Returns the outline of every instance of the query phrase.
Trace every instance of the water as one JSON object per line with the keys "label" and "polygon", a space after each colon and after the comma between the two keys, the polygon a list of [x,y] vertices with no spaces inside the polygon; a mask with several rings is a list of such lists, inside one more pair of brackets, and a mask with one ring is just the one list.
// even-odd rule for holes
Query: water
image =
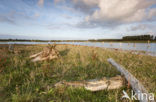
{"label": "water", "polygon": [[[127,43],[115,42],[109,43],[111,42],[103,42],[105,43],[99,42],[56,42],[56,44],[71,44],[76,45],[91,46],[98,47],[109,48],[113,48],[127,50],[133,50],[140,51],[144,51],[156,54],[156,43],[148,43],[150,44],[146,43]],[[0,42],[0,44],[53,44],[53,42]]]}

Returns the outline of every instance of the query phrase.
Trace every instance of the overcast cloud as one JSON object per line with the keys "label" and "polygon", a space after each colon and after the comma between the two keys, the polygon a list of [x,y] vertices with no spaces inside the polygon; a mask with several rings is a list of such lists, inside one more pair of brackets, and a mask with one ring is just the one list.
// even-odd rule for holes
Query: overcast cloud
{"label": "overcast cloud", "polygon": [[[106,35],[105,33],[113,35],[113,32],[115,38],[117,36],[121,37],[122,33],[131,33],[131,35],[136,34],[136,31],[142,33],[153,32],[155,35],[156,31],[154,28],[156,25],[156,0],[29,0],[0,0],[0,19],[1,25],[0,23],[1,30],[0,28],[0,33],[6,33],[11,34],[7,28],[13,30],[14,34],[20,33],[19,32],[23,34],[28,33],[33,35],[38,34],[35,36],[43,36],[45,33],[48,36],[53,37],[57,36],[59,39],[59,36],[63,38],[63,36],[70,36],[74,38],[82,34],[87,38],[95,36],[100,33],[105,37]],[[60,32],[63,28],[65,32]],[[8,26],[12,27],[13,28],[8,28]],[[94,34],[90,34],[94,31]],[[114,32],[116,31],[116,36]],[[29,29],[31,30],[24,30]]]}

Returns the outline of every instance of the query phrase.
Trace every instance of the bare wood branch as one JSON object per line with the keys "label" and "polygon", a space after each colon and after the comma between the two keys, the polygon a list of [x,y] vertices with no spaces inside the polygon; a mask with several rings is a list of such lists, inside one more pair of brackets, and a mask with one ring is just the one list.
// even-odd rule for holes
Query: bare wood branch
{"label": "bare wood branch", "polygon": [[109,90],[114,89],[118,89],[122,87],[123,85],[123,80],[121,76],[117,76],[115,77],[109,78],[105,78],[105,77],[101,79],[100,80],[96,79],[85,81],[79,81],[69,82],[63,81],[55,84],[56,87],[62,86],[62,85],[66,86],[70,86],[78,88],[76,87],[84,87],[86,89],[95,92],[93,91],[98,91],[107,89]]}
{"label": "bare wood branch", "polygon": [[50,45],[47,47],[42,51],[36,54],[30,56],[30,59],[31,57],[33,62],[34,62],[46,60],[50,60],[58,58],[60,56],[58,51],[55,49],[56,45]]}
{"label": "bare wood branch", "polygon": [[[122,66],[118,64],[112,59],[110,59],[112,58],[108,59],[108,62],[112,64],[115,68],[118,68],[116,69],[122,73],[120,74],[123,74],[128,82],[129,82],[131,86],[135,93],[143,93],[141,94],[146,93],[149,97],[150,95],[143,85],[127,70]],[[145,98],[142,98],[144,99],[139,101],[142,102],[155,102],[153,101],[149,101]]]}

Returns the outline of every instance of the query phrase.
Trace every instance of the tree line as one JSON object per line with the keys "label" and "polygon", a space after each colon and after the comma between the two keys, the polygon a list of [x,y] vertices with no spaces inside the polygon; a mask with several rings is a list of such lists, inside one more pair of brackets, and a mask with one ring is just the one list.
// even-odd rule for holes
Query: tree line
{"label": "tree line", "polygon": [[125,36],[121,39],[125,41],[126,40],[156,40],[156,36],[155,39],[153,35],[139,35],[137,36]]}

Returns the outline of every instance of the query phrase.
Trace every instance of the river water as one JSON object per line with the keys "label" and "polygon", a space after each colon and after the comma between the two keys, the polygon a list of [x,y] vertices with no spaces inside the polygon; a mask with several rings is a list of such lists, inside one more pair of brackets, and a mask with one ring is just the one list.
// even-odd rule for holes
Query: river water
{"label": "river water", "polygon": [[[115,42],[109,43],[111,42],[56,42],[56,44],[71,44],[76,45],[91,46],[96,47],[109,48],[113,48],[127,50],[143,51],[144,51],[156,54],[156,43],[148,43],[150,44],[146,43],[127,43]],[[0,42],[0,44],[53,44],[53,42]]]}

